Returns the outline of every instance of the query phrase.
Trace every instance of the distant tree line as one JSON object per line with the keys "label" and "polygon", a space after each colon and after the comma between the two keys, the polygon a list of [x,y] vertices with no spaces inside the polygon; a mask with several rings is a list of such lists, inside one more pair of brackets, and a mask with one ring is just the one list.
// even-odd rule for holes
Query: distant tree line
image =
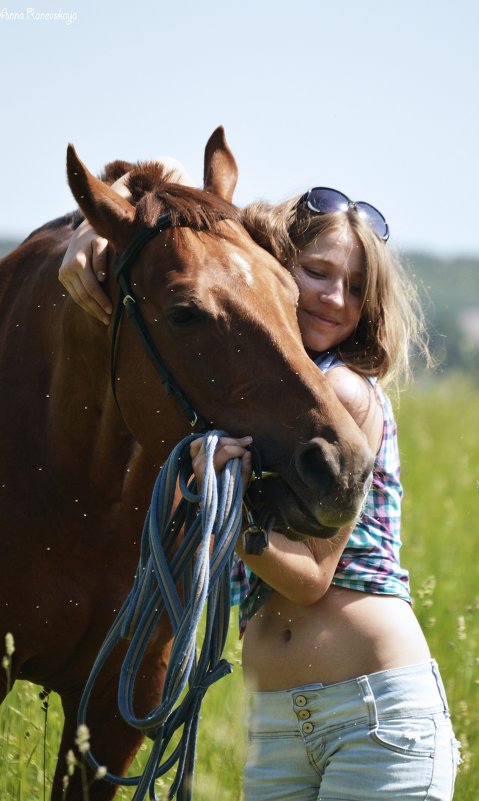
{"label": "distant tree line", "polygon": [[418,288],[428,323],[431,349],[438,365],[438,369],[444,371],[462,369],[479,380],[479,258],[439,258],[427,254],[410,252],[403,254],[404,263],[413,277]]}

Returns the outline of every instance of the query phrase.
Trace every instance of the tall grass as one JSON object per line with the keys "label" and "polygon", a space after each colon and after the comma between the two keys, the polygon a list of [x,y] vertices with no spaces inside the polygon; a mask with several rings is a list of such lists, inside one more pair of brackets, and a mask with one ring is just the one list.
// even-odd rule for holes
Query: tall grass
{"label": "tall grass", "polygon": [[426,634],[433,654],[439,663],[445,683],[456,734],[461,741],[463,762],[457,780],[455,798],[459,801],[477,801],[479,794],[479,564],[478,554],[479,534],[479,388],[463,376],[458,376],[418,391],[402,398],[399,411],[400,441],[405,497],[404,501],[403,560],[411,572],[416,614]]}
{"label": "tall grass", "polygon": [[[456,733],[463,745],[463,760],[456,787],[455,801],[477,801],[479,794],[479,728],[477,711],[479,706],[479,577],[478,538],[479,496],[477,490],[479,475],[479,389],[463,378],[422,387],[402,397],[398,411],[403,481],[405,488],[402,561],[410,571],[416,611],[444,677]],[[43,756],[44,712],[38,695],[40,688],[25,682],[16,685],[0,711],[0,800],[43,799],[43,785],[50,788],[62,724],[61,706],[57,697],[52,696],[49,708],[45,770]],[[202,708],[195,777],[195,801],[210,801],[215,798],[237,801],[241,798],[241,768],[243,753],[242,716],[242,687],[236,615],[234,610],[226,654],[234,666],[233,674],[214,685],[208,692]],[[140,751],[132,770],[139,772],[145,751]],[[132,790],[120,789],[118,799],[131,799]],[[166,791],[168,782],[163,780],[158,792]],[[95,752],[93,732],[91,745]]]}

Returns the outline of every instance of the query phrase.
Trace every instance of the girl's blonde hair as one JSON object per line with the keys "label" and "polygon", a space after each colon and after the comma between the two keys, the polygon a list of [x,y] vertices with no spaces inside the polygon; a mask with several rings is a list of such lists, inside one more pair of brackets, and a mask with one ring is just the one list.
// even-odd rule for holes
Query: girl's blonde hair
{"label": "girl's blonde hair", "polygon": [[290,270],[294,269],[299,252],[305,247],[327,232],[349,229],[358,237],[364,256],[365,278],[362,308],[359,323],[354,333],[336,349],[346,365],[359,374],[378,377],[384,385],[390,381],[409,378],[411,355],[413,348],[424,357],[428,365],[430,361],[424,317],[415,286],[405,272],[396,253],[380,239],[353,208],[345,212],[330,214],[318,214],[310,211],[305,204],[297,204],[301,198],[297,197],[277,205],[261,202],[252,203],[243,210],[243,223],[255,241],[265,248]]}

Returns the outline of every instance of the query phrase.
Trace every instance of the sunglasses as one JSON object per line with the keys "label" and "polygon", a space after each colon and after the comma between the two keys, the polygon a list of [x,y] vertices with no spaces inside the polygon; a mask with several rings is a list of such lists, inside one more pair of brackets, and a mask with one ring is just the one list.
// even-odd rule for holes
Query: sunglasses
{"label": "sunglasses", "polygon": [[350,209],[354,209],[362,219],[366,221],[380,239],[387,241],[389,237],[389,227],[385,218],[380,211],[373,206],[365,202],[361,201],[356,202],[351,200],[344,194],[337,190],[326,187],[315,187],[308,190],[299,200],[299,204],[305,203],[310,210],[319,214],[325,214],[342,212],[346,212]]}

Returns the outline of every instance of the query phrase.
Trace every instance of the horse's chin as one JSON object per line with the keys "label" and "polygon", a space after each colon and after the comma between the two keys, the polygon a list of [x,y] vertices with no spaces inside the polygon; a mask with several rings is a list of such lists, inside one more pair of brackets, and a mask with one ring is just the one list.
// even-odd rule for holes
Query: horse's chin
{"label": "horse's chin", "polygon": [[339,531],[338,527],[323,526],[316,521],[312,521],[304,516],[300,514],[294,521],[289,517],[288,522],[280,522],[278,518],[275,519],[274,529],[293,541],[303,541],[310,538],[329,539],[333,537]]}
{"label": "horse's chin", "polygon": [[[257,510],[260,518],[266,518],[268,514],[273,516],[274,520],[273,528],[292,540],[301,541],[311,538],[328,539],[334,536],[349,520],[338,520],[337,525],[332,523],[331,516],[323,515],[328,519],[321,521],[323,511],[319,503],[315,504],[314,510],[310,509],[306,501],[300,498],[283,480],[274,478],[262,483],[261,489],[258,494],[254,493],[251,499],[253,508]],[[260,488],[255,486],[255,491]]]}

